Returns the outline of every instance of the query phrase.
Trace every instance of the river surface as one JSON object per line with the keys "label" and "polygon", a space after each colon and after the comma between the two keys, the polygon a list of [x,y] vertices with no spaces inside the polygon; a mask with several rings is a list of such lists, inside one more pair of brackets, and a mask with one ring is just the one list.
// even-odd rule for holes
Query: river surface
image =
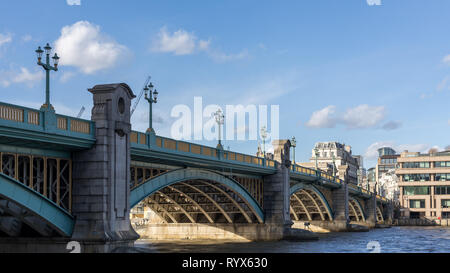
{"label": "river surface", "polygon": [[154,241],[140,240],[134,245],[152,252],[167,253],[188,253],[192,252],[199,253],[369,253],[373,252],[384,253],[450,253],[450,228],[442,227],[393,227],[384,229],[376,229],[366,232],[323,233],[318,235],[319,241],[301,242],[280,241],[276,242],[252,242],[248,243],[232,242],[202,241]]}

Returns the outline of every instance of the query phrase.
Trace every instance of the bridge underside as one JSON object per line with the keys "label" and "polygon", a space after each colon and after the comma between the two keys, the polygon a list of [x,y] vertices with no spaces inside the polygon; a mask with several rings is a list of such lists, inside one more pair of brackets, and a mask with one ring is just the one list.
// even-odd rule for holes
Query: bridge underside
{"label": "bridge underside", "polygon": [[291,195],[290,202],[291,205],[290,208],[291,219],[297,221],[311,221],[315,220],[328,221],[332,221],[332,216],[327,209],[325,202],[315,191],[307,189],[302,189]]}
{"label": "bridge underside", "polygon": [[197,179],[195,180],[189,180],[173,184],[160,189],[143,200],[134,211],[138,210],[142,211],[146,207],[150,209],[159,216],[163,223],[207,223],[211,224],[224,223],[259,223],[258,218],[241,196],[229,188],[217,182]]}
{"label": "bridge underside", "polygon": [[350,198],[349,199],[349,205],[348,203],[349,209],[349,217],[350,221],[359,222],[363,222],[366,220],[365,217],[363,210],[360,204],[356,199]]}
{"label": "bridge underside", "polygon": [[41,218],[36,216],[27,209],[15,203],[3,198],[0,198],[0,237],[55,237],[61,235],[51,226]]}
{"label": "bridge underside", "polygon": [[0,173],[0,237],[67,237],[72,234],[73,222],[73,218],[65,211],[55,203],[38,192],[7,175]]}

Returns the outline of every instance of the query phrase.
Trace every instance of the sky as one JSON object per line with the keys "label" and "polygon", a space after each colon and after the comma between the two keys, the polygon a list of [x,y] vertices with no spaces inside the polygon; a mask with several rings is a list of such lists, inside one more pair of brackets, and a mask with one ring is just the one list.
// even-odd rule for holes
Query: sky
{"label": "sky", "polygon": [[[353,154],[363,154],[366,168],[374,167],[378,148],[389,145],[399,152],[404,150],[425,152],[434,147],[441,150],[449,145],[450,123],[449,107],[450,95],[450,36],[448,30],[450,23],[450,0],[314,0],[307,1],[219,0],[175,1],[61,0],[24,0],[8,1],[0,0],[2,8],[0,19],[0,101],[39,109],[45,99],[45,73],[36,63],[36,48],[49,43],[61,58],[58,72],[51,72],[51,101],[58,113],[76,116],[83,106],[87,109],[81,117],[89,120],[93,96],[86,90],[97,84],[125,82],[138,94],[149,74],[159,93],[158,103],[154,107],[154,128],[158,135],[171,137],[171,127],[176,119],[170,115],[175,105],[184,104],[193,108],[195,97],[202,97],[204,105],[279,105],[279,134],[282,139],[297,137],[296,162],[308,162],[315,143],[319,141],[338,141],[352,146]],[[132,130],[145,131],[148,125],[148,104],[142,99],[132,117]],[[257,141],[236,141],[224,141],[224,148],[250,154],[256,153]],[[195,141],[215,147],[216,141]]]}

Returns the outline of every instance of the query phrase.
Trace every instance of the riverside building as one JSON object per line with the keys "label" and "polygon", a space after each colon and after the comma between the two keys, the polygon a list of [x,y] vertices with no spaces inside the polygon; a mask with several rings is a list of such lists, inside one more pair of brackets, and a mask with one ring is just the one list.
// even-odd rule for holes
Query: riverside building
{"label": "riverside building", "polygon": [[401,216],[405,218],[425,218],[431,220],[450,219],[450,151],[448,151],[425,154],[404,152],[397,158],[398,168],[395,173],[398,175],[400,192],[399,200],[402,208]]}

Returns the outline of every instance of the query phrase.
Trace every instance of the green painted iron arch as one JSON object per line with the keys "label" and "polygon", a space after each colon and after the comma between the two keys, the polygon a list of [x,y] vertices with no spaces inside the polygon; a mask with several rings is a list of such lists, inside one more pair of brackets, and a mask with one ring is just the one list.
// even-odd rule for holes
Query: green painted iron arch
{"label": "green painted iron arch", "polygon": [[334,216],[331,207],[330,207],[328,202],[324,195],[315,187],[312,185],[308,185],[301,183],[296,183],[298,184],[294,184],[290,189],[290,196],[301,190],[310,190],[314,192],[319,198],[326,210],[331,222],[334,218]]}
{"label": "green painted iron arch", "polygon": [[19,182],[11,177],[0,172],[0,196],[1,198],[13,203],[31,213],[50,226],[61,236],[70,237],[73,231],[74,221],[73,217],[55,203],[41,194]]}
{"label": "green painted iron arch", "polygon": [[356,208],[354,209],[358,209],[358,210],[362,217],[362,221],[366,221],[366,217],[364,213],[364,210],[361,204],[357,198],[355,198],[349,197],[349,201],[353,201],[354,204],[356,204]]}
{"label": "green painted iron arch", "polygon": [[264,223],[264,214],[262,209],[258,203],[245,188],[233,179],[226,177],[221,174],[211,171],[189,168],[179,169],[167,172],[163,174],[148,180],[139,186],[131,190],[130,195],[130,205],[132,208],[140,202],[154,193],[168,186],[178,183],[191,180],[210,180],[221,184],[234,191],[247,205],[257,218],[260,223]]}

